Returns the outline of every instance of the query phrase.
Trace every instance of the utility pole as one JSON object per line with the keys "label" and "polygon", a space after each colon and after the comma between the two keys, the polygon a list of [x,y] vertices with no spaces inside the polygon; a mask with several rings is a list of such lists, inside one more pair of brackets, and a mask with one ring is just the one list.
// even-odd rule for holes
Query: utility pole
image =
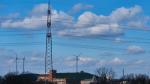
{"label": "utility pole", "polygon": [[22,61],[23,59],[23,75],[25,72],[25,57],[23,57]]}

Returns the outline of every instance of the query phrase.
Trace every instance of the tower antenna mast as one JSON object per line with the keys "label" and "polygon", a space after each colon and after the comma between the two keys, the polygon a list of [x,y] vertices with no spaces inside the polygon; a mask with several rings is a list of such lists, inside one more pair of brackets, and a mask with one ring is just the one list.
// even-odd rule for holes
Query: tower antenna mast
{"label": "tower antenna mast", "polygon": [[52,16],[51,9],[51,0],[48,0],[48,5],[47,18],[47,25],[46,38],[46,45],[45,58],[45,74],[46,74],[50,71],[52,81],[53,83],[53,60],[52,47],[52,30],[51,17]]}

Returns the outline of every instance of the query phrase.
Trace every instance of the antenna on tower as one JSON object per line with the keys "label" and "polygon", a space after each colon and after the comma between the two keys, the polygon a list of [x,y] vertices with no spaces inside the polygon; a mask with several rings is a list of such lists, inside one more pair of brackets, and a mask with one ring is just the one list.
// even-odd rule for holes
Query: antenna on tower
{"label": "antenna on tower", "polygon": [[52,33],[51,29],[52,31],[51,26],[51,0],[48,0],[48,5],[47,18],[47,25],[46,38],[46,45],[45,58],[45,76],[46,78],[46,74],[48,73],[49,70],[50,72],[52,80],[53,83],[53,63],[52,50]]}

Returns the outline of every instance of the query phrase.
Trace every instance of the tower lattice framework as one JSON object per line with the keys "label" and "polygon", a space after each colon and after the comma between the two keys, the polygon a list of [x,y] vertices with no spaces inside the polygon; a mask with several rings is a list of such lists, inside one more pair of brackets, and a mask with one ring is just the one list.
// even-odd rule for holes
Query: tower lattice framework
{"label": "tower lattice framework", "polygon": [[47,18],[47,25],[46,38],[46,45],[45,58],[45,74],[47,74],[50,70],[52,73],[53,69],[53,62],[52,49],[52,29],[51,25],[52,27],[51,20],[51,14],[52,16],[51,11],[51,1],[50,0],[48,1],[48,5]]}

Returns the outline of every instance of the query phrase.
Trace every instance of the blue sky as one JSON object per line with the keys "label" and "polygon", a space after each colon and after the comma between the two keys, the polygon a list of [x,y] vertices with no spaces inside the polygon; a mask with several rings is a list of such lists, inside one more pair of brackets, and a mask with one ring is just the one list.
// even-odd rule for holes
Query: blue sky
{"label": "blue sky", "polygon": [[[141,1],[139,0],[83,0],[52,0],[52,13],[53,43],[54,68],[58,70],[58,72],[75,72],[75,56],[80,54],[79,61],[79,70],[83,70],[88,72],[95,73],[96,68],[104,66],[111,67],[116,71],[118,76],[120,76],[123,68],[125,69],[125,73],[140,73],[149,74],[150,69],[149,66],[150,64],[148,59],[149,55],[150,29],[149,31],[150,26],[149,22],[150,18],[149,3],[150,1],[146,0]],[[4,75],[10,71],[15,71],[15,59],[16,53],[21,60],[25,55],[26,59],[26,71],[37,73],[44,73],[44,60],[45,42],[46,20],[47,0],[12,0],[1,0],[0,3],[0,40],[0,75]],[[19,71],[22,72],[22,66],[21,68],[22,61],[20,60],[19,63]]]}

